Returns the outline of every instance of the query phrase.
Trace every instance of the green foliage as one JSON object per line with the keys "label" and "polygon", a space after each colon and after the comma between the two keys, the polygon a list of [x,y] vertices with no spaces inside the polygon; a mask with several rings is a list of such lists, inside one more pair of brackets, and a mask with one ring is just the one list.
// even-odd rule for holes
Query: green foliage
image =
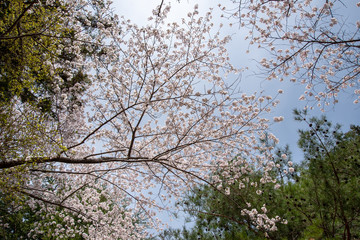
{"label": "green foliage", "polygon": [[[298,118],[302,118],[308,125],[310,130],[304,131],[299,131],[300,135],[299,146],[304,151],[305,159],[303,162],[303,176],[300,178],[306,186],[305,191],[308,203],[308,209],[299,209],[308,213],[317,213],[309,216],[308,221],[317,228],[322,230],[322,238],[348,239],[359,238],[360,220],[360,208],[358,203],[360,202],[360,188],[359,184],[360,176],[360,130],[359,126],[351,126],[349,131],[346,133],[341,132],[339,125],[334,126],[324,117],[318,119],[314,118],[306,119],[306,112],[297,112]],[[311,218],[316,219],[312,222]]]}
{"label": "green foliage", "polygon": [[[285,200],[281,198],[282,191],[274,189],[275,184],[263,184],[258,187],[252,184],[258,182],[262,176],[262,171],[254,171],[244,175],[245,181],[245,187],[239,188],[240,181],[236,181],[229,187],[231,194],[226,195],[212,186],[207,185],[201,186],[188,194],[187,200],[181,203],[183,207],[195,221],[195,226],[189,230],[185,229],[179,230],[169,230],[161,235],[161,239],[224,239],[228,240],[245,239],[265,239],[264,229],[258,228],[249,216],[242,213],[242,209],[250,209],[255,208],[259,210],[265,205],[273,218],[277,215],[284,217],[286,214]],[[287,162],[292,159],[283,160],[280,155],[285,152],[289,155],[287,147],[282,151],[278,151],[274,160],[275,162],[280,164],[280,168],[273,171],[272,174],[278,176],[278,181],[288,181],[287,177],[282,174]],[[260,195],[256,192],[260,189],[264,193]]]}
{"label": "green foliage", "polygon": [[[53,156],[64,150],[63,140],[58,128],[58,109],[71,112],[75,109],[74,105],[80,106],[82,102],[81,95],[90,81],[85,69],[76,66],[77,62],[84,61],[88,58],[105,54],[101,47],[89,47],[90,43],[79,41],[78,36],[82,29],[76,28],[66,18],[69,8],[74,8],[61,1],[49,1],[43,0],[33,1],[11,0],[2,0],[0,6],[0,163],[9,163],[19,161],[27,162],[19,166],[0,169],[0,239],[30,239],[29,232],[40,225],[43,234],[37,239],[55,239],[51,233],[57,230],[59,226],[66,224],[65,218],[70,215],[76,220],[75,213],[55,204],[57,210],[49,215],[43,204],[29,207],[29,203],[33,200],[24,187],[33,173],[29,169],[34,169],[41,160],[49,156]],[[52,189],[51,179],[43,179],[52,191],[62,193],[59,189]],[[87,222],[76,222],[75,227],[86,229]],[[59,95],[66,95],[69,104],[63,105]],[[69,233],[69,239],[82,239],[81,235]],[[96,25],[92,27],[84,27],[87,32],[95,31]],[[96,22],[96,14],[89,13],[87,17],[92,18]],[[80,23],[84,20],[69,17]],[[108,200],[100,198],[100,204]],[[51,208],[54,204],[44,202]],[[73,48],[81,48],[77,53]],[[103,212],[109,211],[98,207]]]}
{"label": "green foliage", "polygon": [[[285,176],[283,172],[291,159],[288,147],[277,150],[274,161],[277,166],[272,173],[282,184],[281,188],[275,189],[271,186],[262,186],[263,195],[256,194],[255,189],[248,186],[239,190],[237,183],[230,187],[232,193],[228,196],[210,186],[201,186],[189,194],[186,201],[182,203],[184,208],[195,221],[195,225],[190,229],[175,230],[171,229],[163,233],[159,238],[164,239],[265,239],[262,229],[257,229],[248,217],[241,214],[241,209],[246,208],[245,203],[250,203],[252,208],[260,209],[265,204],[270,216],[278,216],[287,220],[287,224],[277,224],[278,231],[268,233],[270,239],[358,239],[360,230],[360,153],[360,126],[351,126],[350,131],[342,133],[338,124],[334,126],[324,117],[307,119],[306,111],[295,111],[295,120],[308,122],[309,130],[300,130],[299,146],[303,150],[305,159],[298,165],[294,165],[295,173]],[[255,171],[248,175],[250,182],[260,179],[261,172]],[[286,160],[280,157],[284,152],[288,157]]]}
{"label": "green foliage", "polygon": [[46,125],[46,116],[39,114],[37,107],[27,106],[25,109],[12,102],[8,103],[0,102],[0,162],[3,163],[9,162],[9,160],[22,160],[26,161],[30,156],[34,159],[30,161],[30,160],[24,165],[6,169],[2,169],[0,172],[0,192],[8,196],[13,195],[14,199],[18,197],[17,193],[28,177],[28,167],[38,162],[34,160],[38,157],[42,157],[59,150],[61,146],[57,144],[48,144],[49,140],[57,134],[57,130]]}
{"label": "green foliage", "polygon": [[1,223],[2,227],[1,228],[0,235],[2,239],[22,239],[20,238],[26,239],[28,234],[33,227],[31,223],[36,222],[34,221],[40,220],[38,216],[35,216],[33,211],[29,207],[12,204],[9,200],[4,194],[0,194],[0,207]]}
{"label": "green foliage", "polygon": [[[34,160],[38,157],[51,156],[63,150],[62,140],[58,131],[58,114],[60,109],[70,112],[74,110],[74,105],[80,106],[82,104],[81,97],[89,78],[82,68],[74,67],[73,63],[97,53],[81,51],[77,56],[72,49],[75,44],[77,37],[74,27],[69,25],[66,19],[66,14],[69,6],[59,1],[49,1],[41,0],[37,1],[5,0],[0,2],[0,149],[0,162],[23,161],[29,157],[33,159],[23,166],[0,170],[0,190],[5,194],[13,194],[22,184],[28,176],[26,170],[29,165],[38,163]],[[63,105],[59,95],[66,95],[69,104]]]}
{"label": "green foliage", "polygon": [[[55,109],[53,109],[55,104],[53,97],[55,93],[54,89],[58,86],[62,90],[68,90],[77,83],[86,83],[88,80],[86,74],[80,69],[75,70],[64,63],[73,61],[76,57],[71,52],[70,47],[76,39],[72,27],[67,25],[63,17],[66,11],[66,6],[61,5],[60,1],[50,1],[53,3],[48,3],[45,1],[36,1],[6,0],[1,2],[0,7],[0,50],[0,101],[5,102],[9,102],[15,97],[19,98],[23,102],[29,103],[37,107],[44,113],[50,113],[54,116]],[[54,79],[61,79],[60,83]],[[77,101],[77,99],[71,99]]]}

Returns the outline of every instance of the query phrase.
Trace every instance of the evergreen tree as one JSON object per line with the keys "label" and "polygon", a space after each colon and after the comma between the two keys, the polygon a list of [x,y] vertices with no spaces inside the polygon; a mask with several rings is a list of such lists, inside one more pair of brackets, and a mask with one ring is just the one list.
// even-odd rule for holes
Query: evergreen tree
{"label": "evergreen tree", "polygon": [[[298,165],[293,164],[287,147],[276,151],[274,159],[275,165],[272,172],[280,186],[263,188],[263,193],[259,195],[249,186],[239,189],[239,183],[235,182],[231,189],[231,194],[227,196],[221,192],[209,186],[201,186],[189,194],[186,201],[181,203],[190,216],[195,219],[195,226],[190,229],[171,229],[164,232],[160,235],[161,239],[300,239],[353,239],[359,238],[360,220],[360,189],[359,185],[360,175],[360,126],[351,126],[349,132],[343,133],[338,125],[333,126],[324,116],[320,118],[308,118],[305,111],[295,111],[295,120],[304,121],[308,124],[309,130],[299,130],[299,147],[303,150],[305,159]],[[283,219],[285,224],[277,223],[277,231],[267,231],[252,225],[252,219],[243,214],[240,205],[246,203],[259,210],[265,206],[269,216],[277,216]],[[261,172],[253,172],[248,175],[250,184],[254,178],[261,178]]]}

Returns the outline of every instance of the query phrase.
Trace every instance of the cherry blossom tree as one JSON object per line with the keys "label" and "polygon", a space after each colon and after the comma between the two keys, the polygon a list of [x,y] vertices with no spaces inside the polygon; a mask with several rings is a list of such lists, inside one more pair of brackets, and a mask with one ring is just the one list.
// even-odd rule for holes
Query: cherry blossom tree
{"label": "cherry blossom tree", "polygon": [[[225,46],[229,41],[230,37],[221,37],[219,31],[214,30],[211,13],[199,17],[197,7],[180,23],[166,23],[166,17],[171,8],[165,5],[155,10],[153,16],[148,19],[148,25],[143,27],[112,14],[110,2],[94,1],[63,1],[63,23],[73,28],[73,37],[62,47],[75,57],[68,60],[43,63],[54,73],[65,65],[67,70],[61,72],[71,78],[77,69],[82,69],[89,83],[79,82],[68,88],[60,88],[65,80],[58,74],[53,75],[53,94],[48,96],[55,105],[52,110],[56,113],[56,118],[48,118],[36,107],[15,97],[2,110],[3,121],[0,129],[2,140],[16,132],[6,143],[13,143],[10,151],[2,151],[0,160],[1,192],[8,193],[14,204],[25,204],[47,219],[55,215],[62,220],[38,222],[29,236],[34,237],[44,234],[44,227],[57,230],[50,233],[55,237],[81,236],[86,239],[140,239],[146,236],[146,228],[160,228],[154,211],[167,210],[167,204],[172,198],[176,199],[199,182],[208,184],[228,195],[230,190],[222,188],[254,169],[261,169],[264,174],[257,185],[277,182],[267,173],[275,166],[271,162],[271,147],[257,144],[259,136],[263,138],[270,122],[263,115],[270,111],[278,102],[271,97],[257,93],[249,94],[241,93],[238,88],[239,80],[236,76],[238,70],[230,64]],[[280,218],[269,219],[264,212],[255,216],[256,210],[245,209],[256,221],[256,217],[268,220],[262,227],[271,232]],[[221,169],[221,177],[210,175],[216,169]],[[233,160],[239,152],[243,156]],[[283,117],[276,117],[275,121],[281,121]],[[269,138],[276,140],[275,136],[268,134]],[[5,228],[7,223],[1,222]]]}
{"label": "cherry blossom tree", "polygon": [[359,13],[360,1],[351,1],[329,0],[324,1],[306,0],[249,0],[241,1],[233,0],[230,7],[221,7],[225,12],[224,16],[236,19],[240,26],[249,28],[248,38],[250,43],[268,51],[268,56],[259,61],[268,75],[268,79],[288,80],[299,83],[304,84],[306,89],[299,100],[315,100],[321,108],[338,101],[338,94],[344,91],[353,95],[355,104],[359,102],[359,60],[360,24]]}

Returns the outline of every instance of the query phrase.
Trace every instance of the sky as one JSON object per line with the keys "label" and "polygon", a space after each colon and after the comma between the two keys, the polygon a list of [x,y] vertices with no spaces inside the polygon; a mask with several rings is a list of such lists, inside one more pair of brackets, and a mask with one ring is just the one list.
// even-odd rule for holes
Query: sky
{"label": "sky", "polygon": [[[231,63],[240,68],[249,67],[250,70],[243,73],[242,78],[241,90],[247,93],[258,92],[264,91],[266,95],[276,95],[278,89],[283,89],[284,93],[279,96],[280,103],[275,110],[271,113],[269,117],[278,116],[284,116],[284,121],[271,125],[271,131],[277,136],[280,141],[280,146],[285,146],[287,143],[293,153],[293,160],[297,162],[301,161],[303,153],[297,147],[298,133],[298,129],[306,129],[306,123],[294,122],[292,113],[295,108],[302,109],[306,103],[298,100],[300,95],[304,92],[304,86],[288,82],[281,82],[274,80],[270,81],[264,80],[265,76],[256,74],[259,69],[255,59],[259,60],[263,58],[265,52],[254,47],[250,48],[250,54],[245,53],[249,46],[248,42],[244,40],[246,32],[235,26],[223,29],[224,35],[229,34],[232,36],[232,40],[228,45],[228,50],[230,54]],[[311,116],[318,116],[325,114],[331,122],[343,124],[343,131],[348,131],[350,124],[360,124],[360,104],[357,105],[353,104],[353,97],[349,94],[345,94],[340,98],[339,103],[334,106],[329,108],[323,113],[317,108],[309,112]],[[114,10],[119,16],[123,16],[140,25],[146,25],[146,19],[150,16],[153,8],[160,4],[161,0],[136,0],[128,1],[114,0]],[[217,24],[224,20],[219,17],[221,13],[216,5],[221,1],[209,0],[182,0],[180,3],[175,0],[171,1],[172,8],[169,17],[169,21],[178,21],[190,11],[192,11],[194,4],[199,4],[199,8],[200,14],[206,12],[210,7],[214,8],[214,22]],[[180,219],[169,225],[180,228],[185,219]],[[353,13],[351,9],[345,7],[341,10],[346,15]],[[167,222],[168,218],[165,214],[162,218]]]}

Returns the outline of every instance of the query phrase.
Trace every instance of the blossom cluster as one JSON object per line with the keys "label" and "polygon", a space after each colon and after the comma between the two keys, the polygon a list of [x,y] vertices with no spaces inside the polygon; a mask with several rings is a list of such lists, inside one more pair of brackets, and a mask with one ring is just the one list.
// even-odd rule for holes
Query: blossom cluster
{"label": "blossom cluster", "polygon": [[[200,17],[197,7],[180,23],[167,23],[166,17],[170,10],[170,6],[164,6],[160,14],[156,10],[146,26],[139,26],[124,18],[111,14],[111,4],[105,1],[64,0],[64,7],[68,7],[62,23],[72,26],[73,38],[64,40],[67,44],[59,45],[53,55],[66,53],[74,55],[72,59],[46,64],[54,74],[54,100],[57,104],[56,119],[49,119],[42,124],[43,128],[34,127],[41,140],[37,142],[43,151],[38,154],[24,154],[0,163],[2,168],[24,166],[19,192],[30,198],[26,203],[34,210],[38,209],[37,216],[45,216],[28,235],[33,238],[42,235],[45,229],[52,229],[53,238],[80,236],[86,239],[140,239],[147,236],[146,227],[161,229],[154,212],[167,209],[167,203],[173,198],[180,198],[183,193],[199,183],[207,183],[216,186],[227,195],[232,193],[228,185],[238,181],[239,187],[247,185],[256,188],[262,184],[274,185],[276,181],[267,173],[273,169],[269,153],[272,147],[257,144],[259,138],[268,128],[269,120],[263,116],[278,104],[277,100],[259,93],[244,94],[237,87],[239,80],[236,76],[240,71],[230,64],[226,46],[231,37],[222,37],[219,31],[214,29],[211,11]],[[268,218],[265,210],[260,214],[252,210],[244,209],[244,213],[251,215],[257,227],[272,231],[276,229],[277,218]],[[65,80],[75,76],[77,68],[83,70],[87,83],[80,82],[69,88],[61,88]],[[261,168],[264,174],[259,181],[250,181],[245,175]],[[27,125],[38,126],[39,122],[33,119]],[[282,121],[283,117],[277,117],[274,121]],[[243,155],[234,160],[234,155],[239,154]],[[275,136],[268,134],[269,138],[276,140]],[[213,174],[222,169],[220,175]],[[256,193],[262,194],[260,187]]]}
{"label": "blossom cluster", "polygon": [[[230,9],[223,8],[225,13],[239,20],[241,26],[250,28],[247,38],[251,45],[266,49],[270,54],[264,58],[260,62],[269,79],[289,80],[305,85],[304,93],[299,99],[304,100],[315,100],[322,110],[326,106],[337,102],[340,92],[354,90],[354,103],[358,103],[360,97],[357,91],[359,87],[359,74],[360,68],[358,60],[360,56],[359,47],[359,17],[358,13],[359,4],[351,1],[345,3],[335,0],[324,1],[304,0],[274,1],[254,0],[249,1],[232,1],[238,5],[236,12]],[[347,18],[341,17],[341,13],[334,14],[335,10],[352,8],[353,12],[346,10]]]}

